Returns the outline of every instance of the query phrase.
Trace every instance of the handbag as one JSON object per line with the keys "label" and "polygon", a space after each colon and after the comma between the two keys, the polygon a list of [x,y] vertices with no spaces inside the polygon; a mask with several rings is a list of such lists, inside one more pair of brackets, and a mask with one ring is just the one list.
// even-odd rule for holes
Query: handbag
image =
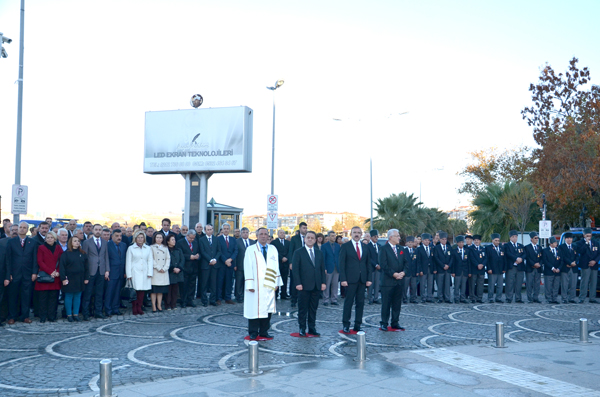
{"label": "handbag", "polygon": [[128,279],[125,286],[121,289],[120,294],[120,298],[121,300],[125,300],[131,302],[136,300],[137,298],[137,294],[135,290],[133,288],[132,283],[130,279]]}
{"label": "handbag", "polygon": [[[36,281],[39,283],[54,283],[55,280],[56,279],[46,272],[40,270],[38,273]],[[55,270],[58,268],[59,262],[57,261],[55,268]]]}

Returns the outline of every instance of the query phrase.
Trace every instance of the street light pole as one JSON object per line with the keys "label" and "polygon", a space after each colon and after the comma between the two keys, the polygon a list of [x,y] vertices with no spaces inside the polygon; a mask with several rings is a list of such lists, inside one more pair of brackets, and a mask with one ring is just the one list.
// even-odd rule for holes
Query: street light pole
{"label": "street light pole", "polygon": [[[272,139],[272,162],[271,183],[271,195],[274,195],[274,172],[275,150],[275,136],[276,106],[275,91],[284,84],[284,80],[281,79],[276,81],[275,85],[272,87],[266,87],[273,92],[273,116]],[[273,235],[274,230],[273,229],[269,230],[269,235]]]}
{"label": "street light pole", "polygon": [[[24,47],[24,4],[25,0],[21,0],[20,21],[20,38],[19,61],[18,95],[18,104],[17,127],[15,171],[15,185],[21,185],[21,153],[22,131],[22,120],[23,86],[23,69]],[[13,214],[13,223],[18,225],[20,218],[20,214]]]}
{"label": "street light pole", "polygon": [[372,157],[370,157],[370,200],[371,204],[370,209],[370,228],[372,229],[374,228],[373,223],[373,191],[372,164]]}

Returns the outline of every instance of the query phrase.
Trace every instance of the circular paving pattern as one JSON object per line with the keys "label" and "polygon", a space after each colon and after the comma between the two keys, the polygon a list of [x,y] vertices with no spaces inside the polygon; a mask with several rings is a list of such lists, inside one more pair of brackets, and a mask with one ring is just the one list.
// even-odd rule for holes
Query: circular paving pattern
{"label": "circular paving pattern", "polygon": [[[0,328],[0,396],[42,395],[66,395],[97,390],[99,360],[106,358],[113,359],[113,386],[218,371],[229,371],[247,367],[247,320],[242,317],[243,307],[239,305],[189,308],[141,316],[125,315],[104,320],[76,323],[69,323],[62,319],[55,323],[17,324]],[[409,349],[431,348],[470,344],[493,344],[495,340],[495,322],[504,322],[506,344],[515,343],[579,338],[579,318],[588,318],[590,338],[600,338],[600,307],[593,304],[495,304],[403,304],[400,324],[407,329],[402,332],[379,332],[381,305],[366,305],[362,325],[367,335],[368,354],[381,353]],[[273,341],[260,342],[260,365],[265,368],[286,364],[356,355],[356,335],[340,335],[342,306],[320,306],[317,315],[317,327],[321,338],[294,338],[289,335],[298,331],[297,309],[291,308],[289,301],[278,302],[278,312],[271,318]]]}

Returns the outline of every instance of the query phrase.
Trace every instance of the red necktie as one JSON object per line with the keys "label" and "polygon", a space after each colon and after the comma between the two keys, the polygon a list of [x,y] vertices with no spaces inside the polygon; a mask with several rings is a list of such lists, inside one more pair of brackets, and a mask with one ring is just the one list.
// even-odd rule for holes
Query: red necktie
{"label": "red necktie", "polygon": [[193,250],[192,245],[192,243],[190,242],[188,242],[190,249],[191,250]]}
{"label": "red necktie", "polygon": [[24,247],[24,244],[25,240],[23,239],[21,239],[21,246]]}
{"label": "red necktie", "polygon": [[228,237],[226,235],[225,239],[226,237],[226,243],[228,249],[229,247]]}
{"label": "red necktie", "polygon": [[360,249],[357,241],[356,244],[356,248],[359,261],[361,258]]}
{"label": "red necktie", "polygon": [[394,254],[395,252],[396,257],[398,257],[397,250],[395,246],[391,246],[393,247]]}

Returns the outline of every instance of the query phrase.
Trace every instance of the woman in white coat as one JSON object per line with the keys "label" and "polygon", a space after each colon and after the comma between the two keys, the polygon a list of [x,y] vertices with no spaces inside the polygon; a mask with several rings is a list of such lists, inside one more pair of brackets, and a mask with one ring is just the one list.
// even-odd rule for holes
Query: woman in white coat
{"label": "woman in white coat", "polygon": [[142,305],[145,292],[151,289],[152,285],[151,281],[153,274],[153,258],[151,248],[145,244],[146,240],[145,234],[143,230],[137,230],[133,237],[134,244],[127,249],[126,262],[126,275],[128,280],[131,280],[134,289],[137,293],[137,299],[132,304],[133,315],[140,315],[144,314],[142,310]]}
{"label": "woman in white coat", "polygon": [[170,265],[170,253],[165,243],[165,239],[162,233],[159,232],[154,234],[151,248],[153,256],[153,266],[154,272],[151,280],[152,288],[151,298],[153,313],[162,312],[162,295],[168,293],[170,281],[168,272]]}

